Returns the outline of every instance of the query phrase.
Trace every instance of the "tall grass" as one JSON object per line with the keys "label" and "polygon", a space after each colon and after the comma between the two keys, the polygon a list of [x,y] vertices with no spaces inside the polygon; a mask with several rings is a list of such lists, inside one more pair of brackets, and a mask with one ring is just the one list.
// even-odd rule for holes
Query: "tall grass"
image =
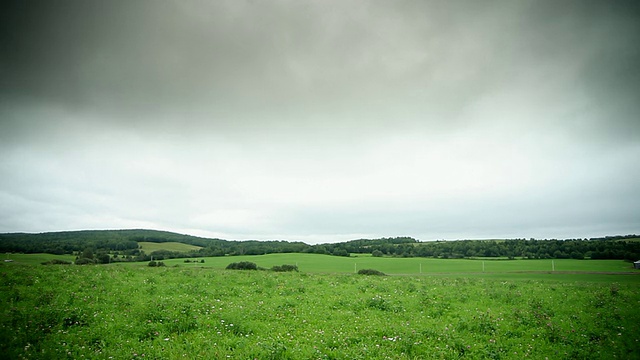
{"label": "tall grass", "polygon": [[456,359],[587,358],[591,359],[638,358],[640,291],[636,283],[602,283],[480,278],[438,275],[375,277],[350,274],[280,273],[262,271],[243,272],[208,268],[152,268],[145,266],[10,266],[2,264],[0,268],[0,352],[5,358],[68,359],[90,358],[101,359],[147,358],[164,359],[184,358],[289,359]]}

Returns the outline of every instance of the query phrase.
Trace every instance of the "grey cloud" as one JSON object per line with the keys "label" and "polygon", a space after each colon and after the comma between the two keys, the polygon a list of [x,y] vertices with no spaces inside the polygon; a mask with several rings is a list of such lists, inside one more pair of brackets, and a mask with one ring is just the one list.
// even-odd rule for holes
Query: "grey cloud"
{"label": "grey cloud", "polygon": [[[172,228],[198,228],[210,221],[226,231],[238,231],[253,214],[264,219],[260,233],[324,234],[328,233],[437,234],[456,226],[456,219],[476,219],[460,228],[489,234],[494,227],[518,234],[517,229],[556,228],[600,221],[631,229],[637,206],[630,202],[640,190],[632,184],[591,174],[632,173],[640,132],[640,71],[640,6],[634,1],[495,1],[485,2],[451,1],[277,2],[33,1],[3,3],[0,13],[0,194],[26,217],[40,206],[85,223],[170,224]],[[443,205],[422,202],[437,190],[422,189],[419,181],[404,181],[413,176],[450,192],[446,183],[459,181],[464,198],[477,189],[486,198],[462,202],[440,195]],[[409,187],[417,198],[387,195],[388,204],[377,198],[386,186]],[[599,212],[575,212],[572,204],[613,204]],[[12,216],[12,224],[47,222],[63,227],[64,221],[48,215],[29,222]],[[539,185],[541,202],[517,191],[529,191]],[[500,177],[510,177],[516,190],[492,189],[508,182]],[[534,221],[509,218],[517,208]],[[547,208],[557,209],[558,221],[548,217]],[[556,182],[550,180],[554,172],[569,174]],[[357,192],[354,202],[337,199]],[[7,230],[29,226],[3,224]],[[368,195],[373,203],[356,204]],[[478,176],[475,182],[456,178]],[[209,220],[219,215],[229,222]],[[383,171],[397,171],[397,179]],[[482,204],[493,203],[488,213]]]}
{"label": "grey cloud", "polygon": [[355,126],[408,123],[450,126],[463,122],[461,111],[480,95],[498,91],[511,91],[516,86],[544,86],[544,81],[533,82],[531,78],[565,79],[560,88],[531,89],[553,93],[550,107],[573,101],[571,92],[583,90],[588,101],[619,109],[621,113],[614,121],[629,124],[629,115],[637,112],[636,83],[631,66],[637,62],[638,7],[585,2],[552,3],[548,2],[492,2],[474,5],[467,2],[388,3],[384,2],[345,3],[341,2],[302,3],[204,2],[174,3],[170,2],[91,2],[33,3],[10,9],[4,39],[7,56],[2,64],[8,76],[2,84],[5,95],[35,97],[86,111],[105,111],[125,123],[138,122],[162,123],[163,115],[224,129],[312,123],[319,117],[330,123],[352,121]]}

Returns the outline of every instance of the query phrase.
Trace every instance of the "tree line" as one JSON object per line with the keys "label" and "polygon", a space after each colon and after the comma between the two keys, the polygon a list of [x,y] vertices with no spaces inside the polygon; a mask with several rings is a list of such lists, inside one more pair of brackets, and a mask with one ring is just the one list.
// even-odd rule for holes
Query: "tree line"
{"label": "tree line", "polygon": [[634,235],[584,239],[549,240],[523,239],[497,240],[466,240],[405,243],[393,246],[389,244],[379,244],[351,248],[350,252],[361,253],[370,253],[376,256],[455,258],[496,257],[534,259],[616,259],[636,261],[640,259],[640,238]]}

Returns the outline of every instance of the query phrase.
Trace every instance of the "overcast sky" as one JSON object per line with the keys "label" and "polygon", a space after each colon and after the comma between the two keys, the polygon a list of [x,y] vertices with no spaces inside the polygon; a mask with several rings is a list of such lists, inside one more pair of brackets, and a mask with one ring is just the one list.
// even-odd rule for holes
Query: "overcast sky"
{"label": "overcast sky", "polygon": [[226,239],[273,239],[332,242],[364,237],[412,236],[421,240],[479,238],[565,238],[640,233],[640,2],[634,1],[195,1],[4,1],[0,13],[0,232],[36,232],[89,229],[149,228]]}

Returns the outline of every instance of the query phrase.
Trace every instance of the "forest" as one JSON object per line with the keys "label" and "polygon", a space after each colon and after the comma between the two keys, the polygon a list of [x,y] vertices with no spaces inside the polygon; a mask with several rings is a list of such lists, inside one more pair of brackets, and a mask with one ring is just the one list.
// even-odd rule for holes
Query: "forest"
{"label": "forest", "polygon": [[[7,253],[30,253],[77,254],[80,258],[90,256],[96,259],[107,254],[111,255],[111,261],[149,261],[152,257],[157,260],[176,258],[246,255],[259,255],[275,253],[313,253],[347,257],[353,254],[370,254],[374,256],[452,258],[472,258],[485,257],[489,258],[558,259],[617,259],[635,261],[640,259],[640,239],[636,234],[585,239],[543,239],[473,240],[433,241],[423,242],[411,237],[394,237],[374,239],[360,239],[343,242],[311,245],[301,242],[277,241],[239,241],[205,238],[163,231],[139,230],[98,230],[55,232],[35,234],[23,233],[10,233],[0,234],[0,251]],[[198,250],[183,252],[159,250],[147,254],[139,248],[138,242],[175,242],[198,246]]]}

